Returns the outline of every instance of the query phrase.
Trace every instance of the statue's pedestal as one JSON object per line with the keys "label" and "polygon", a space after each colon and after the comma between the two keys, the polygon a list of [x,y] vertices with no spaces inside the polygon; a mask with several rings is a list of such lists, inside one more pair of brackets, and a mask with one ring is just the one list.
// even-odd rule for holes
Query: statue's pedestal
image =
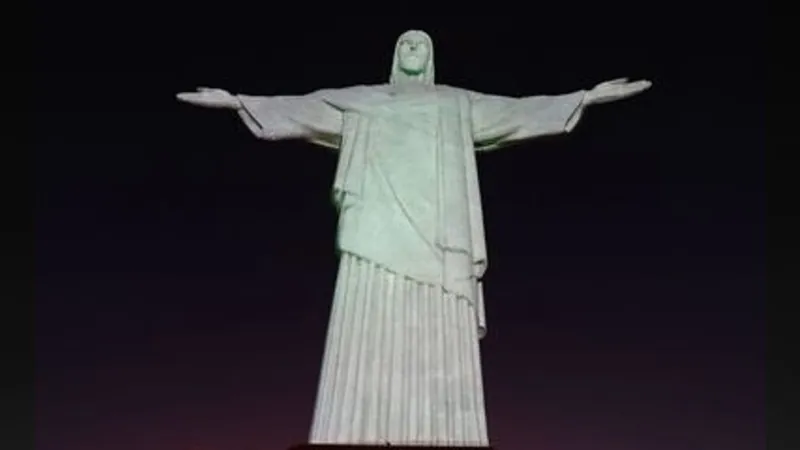
{"label": "statue's pedestal", "polygon": [[434,450],[438,449],[447,450],[492,450],[492,447],[450,447],[428,446],[422,446],[368,445],[355,445],[339,444],[335,445],[327,444],[303,444],[292,447],[288,450],[385,450],[389,449],[394,450]]}

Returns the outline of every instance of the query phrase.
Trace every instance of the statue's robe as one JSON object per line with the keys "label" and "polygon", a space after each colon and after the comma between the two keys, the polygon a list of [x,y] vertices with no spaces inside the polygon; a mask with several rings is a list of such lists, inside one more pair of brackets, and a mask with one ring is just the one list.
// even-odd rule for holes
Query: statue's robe
{"label": "statue's robe", "polygon": [[395,92],[390,84],[318,91],[304,96],[239,97],[244,107],[239,113],[252,132],[263,139],[299,138],[341,150],[332,193],[340,214],[337,245],[341,257],[310,441],[316,443],[488,445],[478,343],[486,328],[481,281],[487,262],[475,152],[492,150],[520,140],[567,132],[577,123],[583,108],[584,91],[564,95],[515,98],[487,95],[441,85],[414,92]]}

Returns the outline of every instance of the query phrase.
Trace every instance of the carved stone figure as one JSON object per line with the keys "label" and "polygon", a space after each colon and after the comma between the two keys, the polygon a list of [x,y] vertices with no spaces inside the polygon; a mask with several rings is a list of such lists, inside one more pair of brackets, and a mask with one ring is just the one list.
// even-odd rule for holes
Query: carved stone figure
{"label": "carved stone figure", "polygon": [[563,95],[512,98],[481,93],[434,83],[433,45],[429,36],[422,31],[407,31],[397,40],[389,83],[322,90],[303,95],[264,97],[232,94],[220,89],[201,88],[196,92],[178,94],[179,99],[196,105],[235,110],[256,137],[267,140],[301,139],[338,150],[338,165],[332,192],[340,215],[337,248],[341,256],[310,439],[311,444],[431,445],[489,447],[481,375],[479,340],[486,332],[481,279],[488,265],[475,155],[533,138],[570,132],[587,106],[622,99],[647,89],[651,82],[620,79]]}

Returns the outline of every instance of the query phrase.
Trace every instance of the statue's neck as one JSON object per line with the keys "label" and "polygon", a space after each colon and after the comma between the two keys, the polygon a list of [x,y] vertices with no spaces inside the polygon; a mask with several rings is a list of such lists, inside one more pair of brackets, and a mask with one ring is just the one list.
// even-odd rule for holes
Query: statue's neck
{"label": "statue's neck", "polygon": [[411,76],[402,76],[392,82],[391,89],[392,93],[410,93],[425,92],[434,89],[433,85],[425,83],[421,76],[412,78]]}

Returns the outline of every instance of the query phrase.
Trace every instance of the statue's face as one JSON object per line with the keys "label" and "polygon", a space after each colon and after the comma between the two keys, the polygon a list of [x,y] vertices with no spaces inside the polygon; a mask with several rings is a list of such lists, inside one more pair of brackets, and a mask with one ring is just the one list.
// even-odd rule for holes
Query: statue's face
{"label": "statue's face", "polygon": [[418,75],[422,73],[426,70],[429,59],[430,49],[426,39],[422,36],[412,36],[403,37],[397,50],[398,54],[399,66],[402,71],[410,75]]}

